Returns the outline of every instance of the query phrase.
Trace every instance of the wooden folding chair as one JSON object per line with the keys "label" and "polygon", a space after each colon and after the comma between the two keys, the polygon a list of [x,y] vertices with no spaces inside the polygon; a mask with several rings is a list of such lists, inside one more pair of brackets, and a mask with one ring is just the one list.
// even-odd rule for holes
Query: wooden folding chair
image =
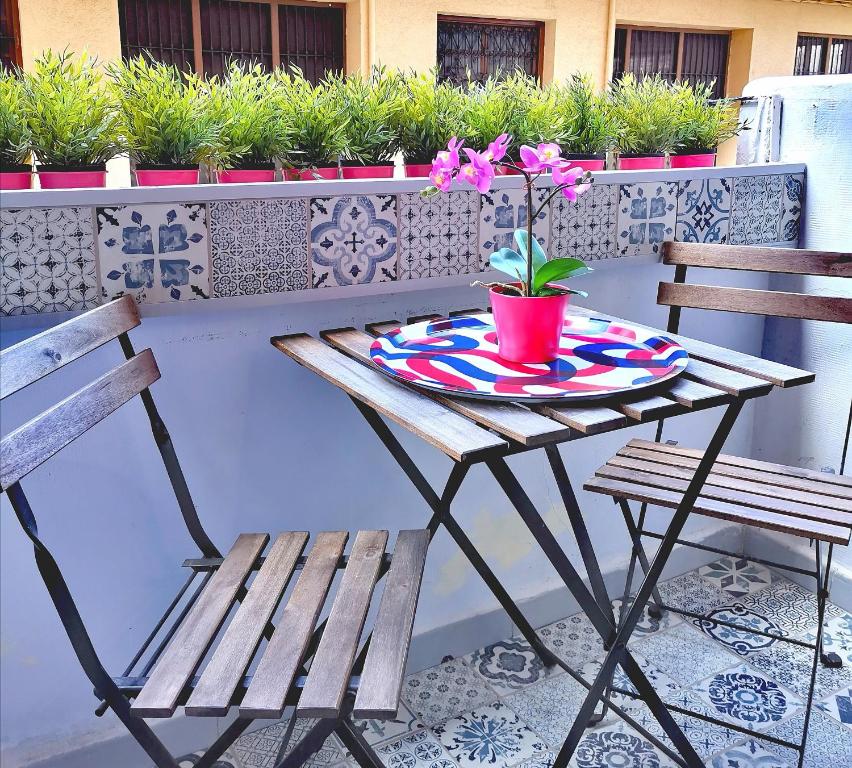
{"label": "wooden folding chair", "polygon": [[[111,708],[158,767],[178,768],[176,761],[143,718],[168,718],[182,705],[189,716],[224,716],[236,707],[238,715],[197,763],[195,768],[209,768],[256,718],[280,718],[288,706],[298,715],[320,720],[284,758],[289,745],[283,742],[276,765],[295,768],[316,752],[334,731],[363,768],[381,768],[382,764],[352,722],[352,718],[392,719],[397,711],[429,537],[428,530],[400,531],[393,554],[385,554],[388,531],[359,531],[346,555],[347,531],[320,532],[308,553],[306,532],[281,532],[271,543],[269,534],[242,533],[224,557],[202,528],[169,435],[148,388],[161,377],[150,348],[136,354],[127,333],[140,324],[135,302],[125,296],[0,352],[3,399],[117,337],[127,361],[0,439],[0,489],[7,493],[24,532],[33,543],[37,565],[78,658],[101,702],[97,714]],[[21,486],[21,479],[136,395],[140,395],[188,531],[201,553],[183,563],[190,573],[164,613],[120,676],[110,676],[101,663],[59,567],[38,533],[36,520]],[[387,575],[371,637],[360,640],[377,581]],[[327,618],[318,624],[338,569],[343,572]],[[290,589],[282,611],[277,613],[286,590]]]}
{"label": "wooden folding chair", "polygon": [[[833,545],[848,545],[852,531],[852,479],[843,475],[852,414],[852,402],[844,404],[847,416],[846,438],[839,475],[720,454],[693,508],[693,513],[733,521],[756,528],[778,531],[815,541],[815,571],[750,557],[751,561],[816,578],[818,627],[814,644],[792,641],[815,650],[799,766],[803,758],[818,661],[829,667],[841,667],[839,655],[824,653],[821,643]],[[852,298],[702,285],[686,284],[687,266],[846,278],[852,277],[852,254],[788,249],[667,242],[663,248],[663,263],[675,266],[674,281],[659,284],[658,303],[669,307],[668,332],[677,335],[682,308],[726,311],[852,324]],[[659,421],[655,441],[632,440],[596,472],[583,488],[612,497],[620,506],[634,546],[624,596],[626,604],[637,559],[645,572],[649,568],[642,537],[663,538],[644,528],[647,504],[676,509],[704,452],[662,442],[663,423]],[[706,626],[725,626],[785,642],[792,642],[775,634],[664,604],[656,592],[648,613],[659,618],[665,609],[704,621]],[[740,557],[735,553],[681,539],[680,544],[723,555]],[[733,385],[740,374],[735,355],[727,363]],[[700,358],[691,360],[687,369],[700,373],[703,364]],[[638,520],[634,518],[628,501],[641,502]],[[820,546],[828,547],[824,563]]]}

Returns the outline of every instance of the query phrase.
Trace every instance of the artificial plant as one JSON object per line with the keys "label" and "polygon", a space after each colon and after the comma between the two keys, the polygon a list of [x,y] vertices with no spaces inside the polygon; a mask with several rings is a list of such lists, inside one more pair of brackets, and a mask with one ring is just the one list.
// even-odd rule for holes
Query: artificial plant
{"label": "artificial plant", "polygon": [[568,152],[580,155],[597,155],[604,154],[612,148],[615,140],[616,129],[612,104],[607,92],[598,92],[590,76],[575,74],[564,83],[556,87],[557,91],[555,113],[562,126],[565,137],[561,146]]}
{"label": "artificial plant", "polygon": [[680,154],[691,154],[714,150],[723,142],[737,135],[748,126],[745,122],[740,122],[738,109],[732,101],[725,99],[713,100],[712,95],[712,85],[679,83],[674,86],[672,95],[674,107],[672,118],[674,125],[674,149]]}
{"label": "artificial plant", "polygon": [[12,69],[0,69],[0,165],[5,169],[26,164],[30,158],[30,132],[25,120],[24,111],[24,86],[20,72]]}
{"label": "artificial plant", "polygon": [[657,155],[671,151],[675,144],[674,103],[673,90],[670,84],[657,74],[638,79],[628,72],[613,86],[612,95],[613,116],[615,127],[615,142],[621,154],[646,155]]}

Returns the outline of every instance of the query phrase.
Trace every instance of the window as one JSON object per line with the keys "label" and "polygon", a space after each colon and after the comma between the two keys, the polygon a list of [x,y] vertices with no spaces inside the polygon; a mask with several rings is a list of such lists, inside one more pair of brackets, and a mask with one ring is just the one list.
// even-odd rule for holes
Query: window
{"label": "window", "polygon": [[797,42],[794,70],[794,75],[841,74],[847,74],[852,73],[852,38],[799,34]]}
{"label": "window", "polygon": [[613,78],[617,79],[629,72],[638,77],[654,74],[659,74],[668,81],[682,80],[693,84],[702,83],[712,87],[712,97],[721,98],[725,93],[729,40],[729,33],[716,33],[688,30],[652,29],[629,27],[616,27],[613,69]]}
{"label": "window", "polygon": [[484,81],[490,75],[507,75],[519,70],[540,79],[541,67],[543,23],[530,21],[499,20],[438,16],[438,29],[437,62],[441,78],[458,83],[466,83],[469,73],[473,81]]}
{"label": "window", "polygon": [[276,0],[118,0],[122,55],[127,58],[147,50],[154,59],[176,65],[187,72],[193,70],[208,74],[222,73],[231,59],[260,63],[266,68],[293,65],[300,67],[307,77],[315,82],[330,71],[342,71],[344,66],[344,5],[331,3],[292,3]]}
{"label": "window", "polygon": [[17,2],[16,0],[0,0],[0,67],[7,68],[14,66],[21,66],[21,58],[20,35]]}

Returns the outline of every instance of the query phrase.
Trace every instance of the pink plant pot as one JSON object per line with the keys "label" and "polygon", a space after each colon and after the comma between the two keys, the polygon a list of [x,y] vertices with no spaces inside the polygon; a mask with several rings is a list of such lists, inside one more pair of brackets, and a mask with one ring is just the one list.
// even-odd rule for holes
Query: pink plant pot
{"label": "pink plant pot", "polygon": [[664,169],[665,165],[665,155],[639,156],[631,156],[621,155],[618,160],[618,166],[620,170]]}
{"label": "pink plant pot", "polygon": [[715,167],[716,162],[716,151],[703,153],[672,155],[670,158],[670,168],[677,168]]}
{"label": "pink plant pot", "polygon": [[309,181],[316,180],[318,176],[320,179],[337,180],[339,177],[338,172],[338,168],[336,167],[323,167],[308,169],[302,169],[298,171],[299,179],[305,181]]}
{"label": "pink plant pot", "polygon": [[218,179],[219,183],[249,183],[272,182],[275,180],[275,172],[274,168],[269,168],[265,169],[229,169],[218,171]]}
{"label": "pink plant pot", "polygon": [[502,293],[496,289],[490,289],[492,311],[497,333],[498,353],[501,358],[515,363],[546,363],[555,360],[558,355],[565,313],[569,300],[569,294],[541,297],[524,297]]}
{"label": "pink plant pot", "polygon": [[134,171],[138,186],[157,186],[190,185],[199,184],[199,168],[138,168]]}
{"label": "pink plant pot", "polygon": [[0,190],[7,191],[29,189],[32,187],[32,174],[31,170],[17,170],[13,171],[0,171]]}
{"label": "pink plant pot", "polygon": [[573,167],[578,167],[585,171],[593,172],[605,170],[606,162],[605,156],[593,156],[573,154],[568,154],[562,156],[570,162]]}
{"label": "pink plant pot", "polygon": [[343,166],[342,171],[342,179],[363,179],[386,178],[392,178],[394,174],[394,165],[382,165],[380,166]]}
{"label": "pink plant pot", "polygon": [[40,166],[38,172],[39,181],[41,189],[101,188],[106,186],[106,171],[104,167],[98,168],[60,170],[44,170],[49,166]]}
{"label": "pink plant pot", "polygon": [[431,172],[432,168],[431,164],[405,164],[405,177],[428,177]]}

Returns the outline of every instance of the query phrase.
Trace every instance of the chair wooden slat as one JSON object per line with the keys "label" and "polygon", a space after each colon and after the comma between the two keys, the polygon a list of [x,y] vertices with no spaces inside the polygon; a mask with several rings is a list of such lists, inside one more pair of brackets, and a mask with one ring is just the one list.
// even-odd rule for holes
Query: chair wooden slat
{"label": "chair wooden slat", "polygon": [[429,532],[425,530],[404,530],[399,533],[372,635],[354,706],[353,716],[360,719],[371,718],[387,719],[397,714],[419,591],[429,543]]}
{"label": "chair wooden slat", "polygon": [[[815,379],[815,374],[811,372],[732,350],[702,341],[666,332],[665,336],[674,340],[686,349],[691,358],[695,358],[748,375],[768,381],[777,386],[788,387],[809,383]],[[631,324],[638,328],[655,333],[659,331],[644,325],[570,304],[567,313],[587,317],[597,317]]]}
{"label": "chair wooden slat", "polygon": [[338,716],[347,688],[360,637],[369,607],[372,594],[380,569],[388,537],[387,531],[359,531],[353,547],[321,639],[313,659],[307,681],[302,691],[297,707],[297,716],[326,718]]}
{"label": "chair wooden slat", "polygon": [[294,360],[385,416],[411,431],[458,461],[485,454],[502,453],[509,447],[505,440],[485,430],[425,395],[395,383],[379,372],[350,358],[320,341],[305,334],[272,338],[273,345]]}
{"label": "chair wooden slat", "polygon": [[0,488],[5,490],[77,438],[144,389],[159,379],[160,373],[151,350],[146,349],[58,403],[10,433],[0,441]]}
{"label": "chair wooden slat", "polygon": [[658,303],[664,305],[772,316],[846,323],[852,323],[852,298],[837,296],[822,296],[788,292],[677,283],[660,283],[657,298]]}
{"label": "chair wooden slat", "polygon": [[[740,523],[757,524],[767,529],[844,545],[850,541],[850,528],[793,517],[772,512],[744,508],[732,503],[718,501],[699,496],[693,508],[694,513]],[[683,498],[681,493],[634,483],[595,477],[584,483],[583,489],[606,495],[675,509]]]}
{"label": "chair wooden slat", "polygon": [[140,323],[137,306],[131,297],[127,296],[104,305],[33,336],[0,352],[0,400],[12,394],[135,327]]}
{"label": "chair wooden slat", "polygon": [[233,604],[239,590],[244,585],[253,566],[269,539],[268,534],[240,534],[220,568],[215,572],[177,631],[153,670],[147,682],[131,707],[131,713],[139,717],[170,717],[174,712],[181,693],[209,648]]}
{"label": "chair wooden slat", "polygon": [[567,425],[578,432],[587,436],[621,428],[627,424],[628,420],[625,415],[607,407],[594,405],[576,406],[559,405],[554,403],[534,404],[530,407],[535,411]]}
{"label": "chair wooden slat", "polygon": [[753,246],[736,246],[720,244],[708,244],[668,242],[663,245],[663,264],[675,265],[821,276],[852,277],[852,254],[835,252]]}
{"label": "chair wooden slat", "polygon": [[264,631],[277,607],[308,539],[307,532],[285,532],[277,537],[236,613],[203,672],[185,707],[188,716],[223,716],[227,714],[237,688],[258,647]]}
{"label": "chair wooden slat", "polygon": [[773,386],[771,382],[712,364],[695,358],[690,358],[686,369],[680,378],[687,378],[711,386],[716,389],[741,397],[753,397],[767,394],[772,390]]}
{"label": "chair wooden slat", "polygon": [[[523,445],[534,446],[568,439],[572,432],[565,425],[514,403],[474,402],[423,391],[423,393],[450,409]],[[322,337],[336,348],[368,366],[372,366],[369,350],[373,340],[369,334],[350,328],[322,332]]]}
{"label": "chair wooden slat", "polygon": [[680,374],[666,391],[666,396],[693,410],[703,408],[713,407],[725,403],[731,402],[733,399],[729,393],[688,379]]}
{"label": "chair wooden slat", "polygon": [[348,539],[348,533],[339,531],[318,533],[305,564],[279,620],[276,629],[258,665],[240,708],[240,716],[252,718],[280,718],[284,710],[287,693],[301,663]]}

